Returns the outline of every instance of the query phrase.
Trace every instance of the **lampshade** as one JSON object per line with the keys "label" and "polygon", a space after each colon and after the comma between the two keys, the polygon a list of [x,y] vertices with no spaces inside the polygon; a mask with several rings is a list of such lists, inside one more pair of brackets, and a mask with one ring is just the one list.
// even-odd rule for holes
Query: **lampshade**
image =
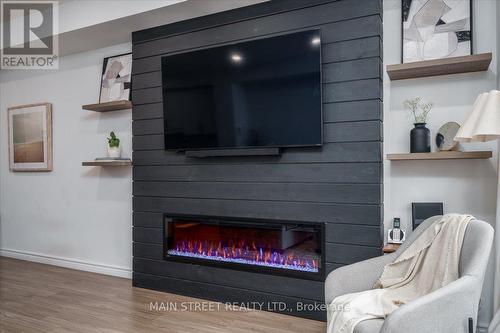
{"label": "lampshade", "polygon": [[472,112],[461,127],[454,139],[455,141],[462,142],[470,142],[474,141],[481,142],[491,141],[500,138],[500,91],[496,90],[493,90],[489,92],[480,94],[474,103]]}

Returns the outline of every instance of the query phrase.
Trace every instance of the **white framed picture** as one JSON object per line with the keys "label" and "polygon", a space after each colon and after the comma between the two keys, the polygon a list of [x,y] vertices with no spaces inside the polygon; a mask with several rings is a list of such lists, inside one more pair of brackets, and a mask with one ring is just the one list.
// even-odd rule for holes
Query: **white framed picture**
{"label": "white framed picture", "polygon": [[402,0],[402,63],[471,55],[473,51],[472,38],[472,0]]}
{"label": "white framed picture", "polygon": [[99,103],[103,103],[130,99],[132,63],[132,53],[119,55],[105,58],[103,64],[101,80],[101,85]]}
{"label": "white framed picture", "polygon": [[8,108],[8,116],[9,166],[11,171],[23,171],[27,172],[34,171],[52,171],[52,107],[50,103],[39,103],[12,107]]}

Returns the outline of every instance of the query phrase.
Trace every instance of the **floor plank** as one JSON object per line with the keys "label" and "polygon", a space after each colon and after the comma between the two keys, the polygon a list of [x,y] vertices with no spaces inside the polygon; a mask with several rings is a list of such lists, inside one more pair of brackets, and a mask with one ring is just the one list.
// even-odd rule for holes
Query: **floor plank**
{"label": "floor plank", "polygon": [[[174,333],[206,332],[211,333],[245,333],[250,332],[275,333],[312,333],[325,331],[326,323],[262,311],[248,310],[230,311],[224,304],[132,287],[130,280],[8,258],[0,257],[0,332],[104,332],[108,333],[123,332],[148,332],[152,331]],[[177,310],[150,310],[150,302],[168,305],[177,305]],[[195,306],[212,307],[203,311]]]}

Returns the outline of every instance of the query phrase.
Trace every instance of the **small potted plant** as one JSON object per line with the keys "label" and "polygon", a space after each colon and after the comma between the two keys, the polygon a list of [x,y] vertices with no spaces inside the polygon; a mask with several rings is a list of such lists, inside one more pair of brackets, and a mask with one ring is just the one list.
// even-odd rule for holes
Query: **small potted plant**
{"label": "small potted plant", "polygon": [[108,157],[113,158],[120,158],[121,156],[121,152],[120,139],[116,137],[115,133],[112,131],[109,138],[107,138],[108,142]]}
{"label": "small potted plant", "polygon": [[405,101],[405,105],[412,113],[414,120],[414,128],[410,132],[410,153],[418,153],[429,152],[431,151],[430,138],[430,130],[426,126],[427,117],[433,106],[433,103],[422,103],[420,97],[416,97],[416,98]]}

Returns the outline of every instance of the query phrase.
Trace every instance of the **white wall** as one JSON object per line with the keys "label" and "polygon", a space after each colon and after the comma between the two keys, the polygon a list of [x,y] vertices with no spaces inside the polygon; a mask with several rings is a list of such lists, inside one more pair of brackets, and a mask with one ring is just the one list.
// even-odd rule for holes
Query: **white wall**
{"label": "white wall", "polygon": [[[60,3],[60,33],[61,55],[71,54],[60,58],[59,71],[0,71],[0,192],[0,255],[9,256],[126,277],[131,277],[132,247],[132,203],[131,168],[102,168],[82,167],[81,162],[105,155],[106,137],[111,130],[115,131],[122,141],[125,155],[131,155],[131,110],[106,113],[96,113],[80,110],[83,104],[96,103],[99,95],[100,76],[103,57],[130,52],[130,43],[99,49],[96,45],[104,46],[130,41],[132,31],[249,5],[267,0],[113,0],[99,1],[65,0]],[[6,115],[8,106],[50,101],[53,106],[53,125],[54,171],[47,173],[11,173],[8,168]]]}
{"label": "white wall", "polygon": [[[103,57],[130,52],[130,43],[116,46],[61,58],[59,71],[2,71],[0,75],[0,109],[2,113],[0,128],[0,210],[1,218],[0,241],[0,254],[35,260],[47,261],[58,264],[123,276],[130,276],[131,264],[131,243],[132,209],[131,168],[104,168],[82,167],[80,162],[90,160],[98,156],[106,156],[106,136],[112,129],[121,138],[125,156],[131,156],[131,110],[102,113],[83,111],[81,105],[98,102]],[[53,104],[53,151],[54,170],[47,173],[15,173],[9,171],[8,165],[6,116],[8,107],[39,102],[48,102]]]}
{"label": "white wall", "polygon": [[93,25],[144,12],[186,1],[187,0],[95,0],[62,0],[59,4],[59,33],[62,33],[87,27]]}
{"label": "white wall", "polygon": [[[496,144],[486,144],[469,144],[462,149],[469,150],[495,150],[495,156],[491,160],[384,162],[384,211],[386,228],[390,226],[393,217],[401,217],[402,225],[407,231],[411,231],[411,202],[444,202],[445,212],[468,213],[493,224],[495,218],[496,200]],[[496,88],[497,84],[496,36],[496,0],[491,0],[474,1],[474,25],[473,40],[475,53],[493,52],[494,59],[488,72],[463,74],[431,78],[425,78],[391,82],[386,73],[384,80],[384,153],[409,152],[409,132],[413,126],[409,111],[403,107],[403,102],[407,99],[420,96],[426,101],[434,102],[435,106],[428,119],[432,142],[440,125],[450,121],[463,122],[478,94]],[[385,65],[400,63],[401,55],[401,0],[384,0],[384,61]],[[480,326],[487,326],[490,316],[491,296],[487,297],[480,314]],[[485,295],[491,295],[490,277]]]}
{"label": "white wall", "polygon": [[[496,21],[497,39],[497,55],[500,51],[500,3],[499,5],[497,1]],[[497,72],[500,71],[500,56],[497,56]],[[497,75],[497,86],[500,91],[500,75]]]}

